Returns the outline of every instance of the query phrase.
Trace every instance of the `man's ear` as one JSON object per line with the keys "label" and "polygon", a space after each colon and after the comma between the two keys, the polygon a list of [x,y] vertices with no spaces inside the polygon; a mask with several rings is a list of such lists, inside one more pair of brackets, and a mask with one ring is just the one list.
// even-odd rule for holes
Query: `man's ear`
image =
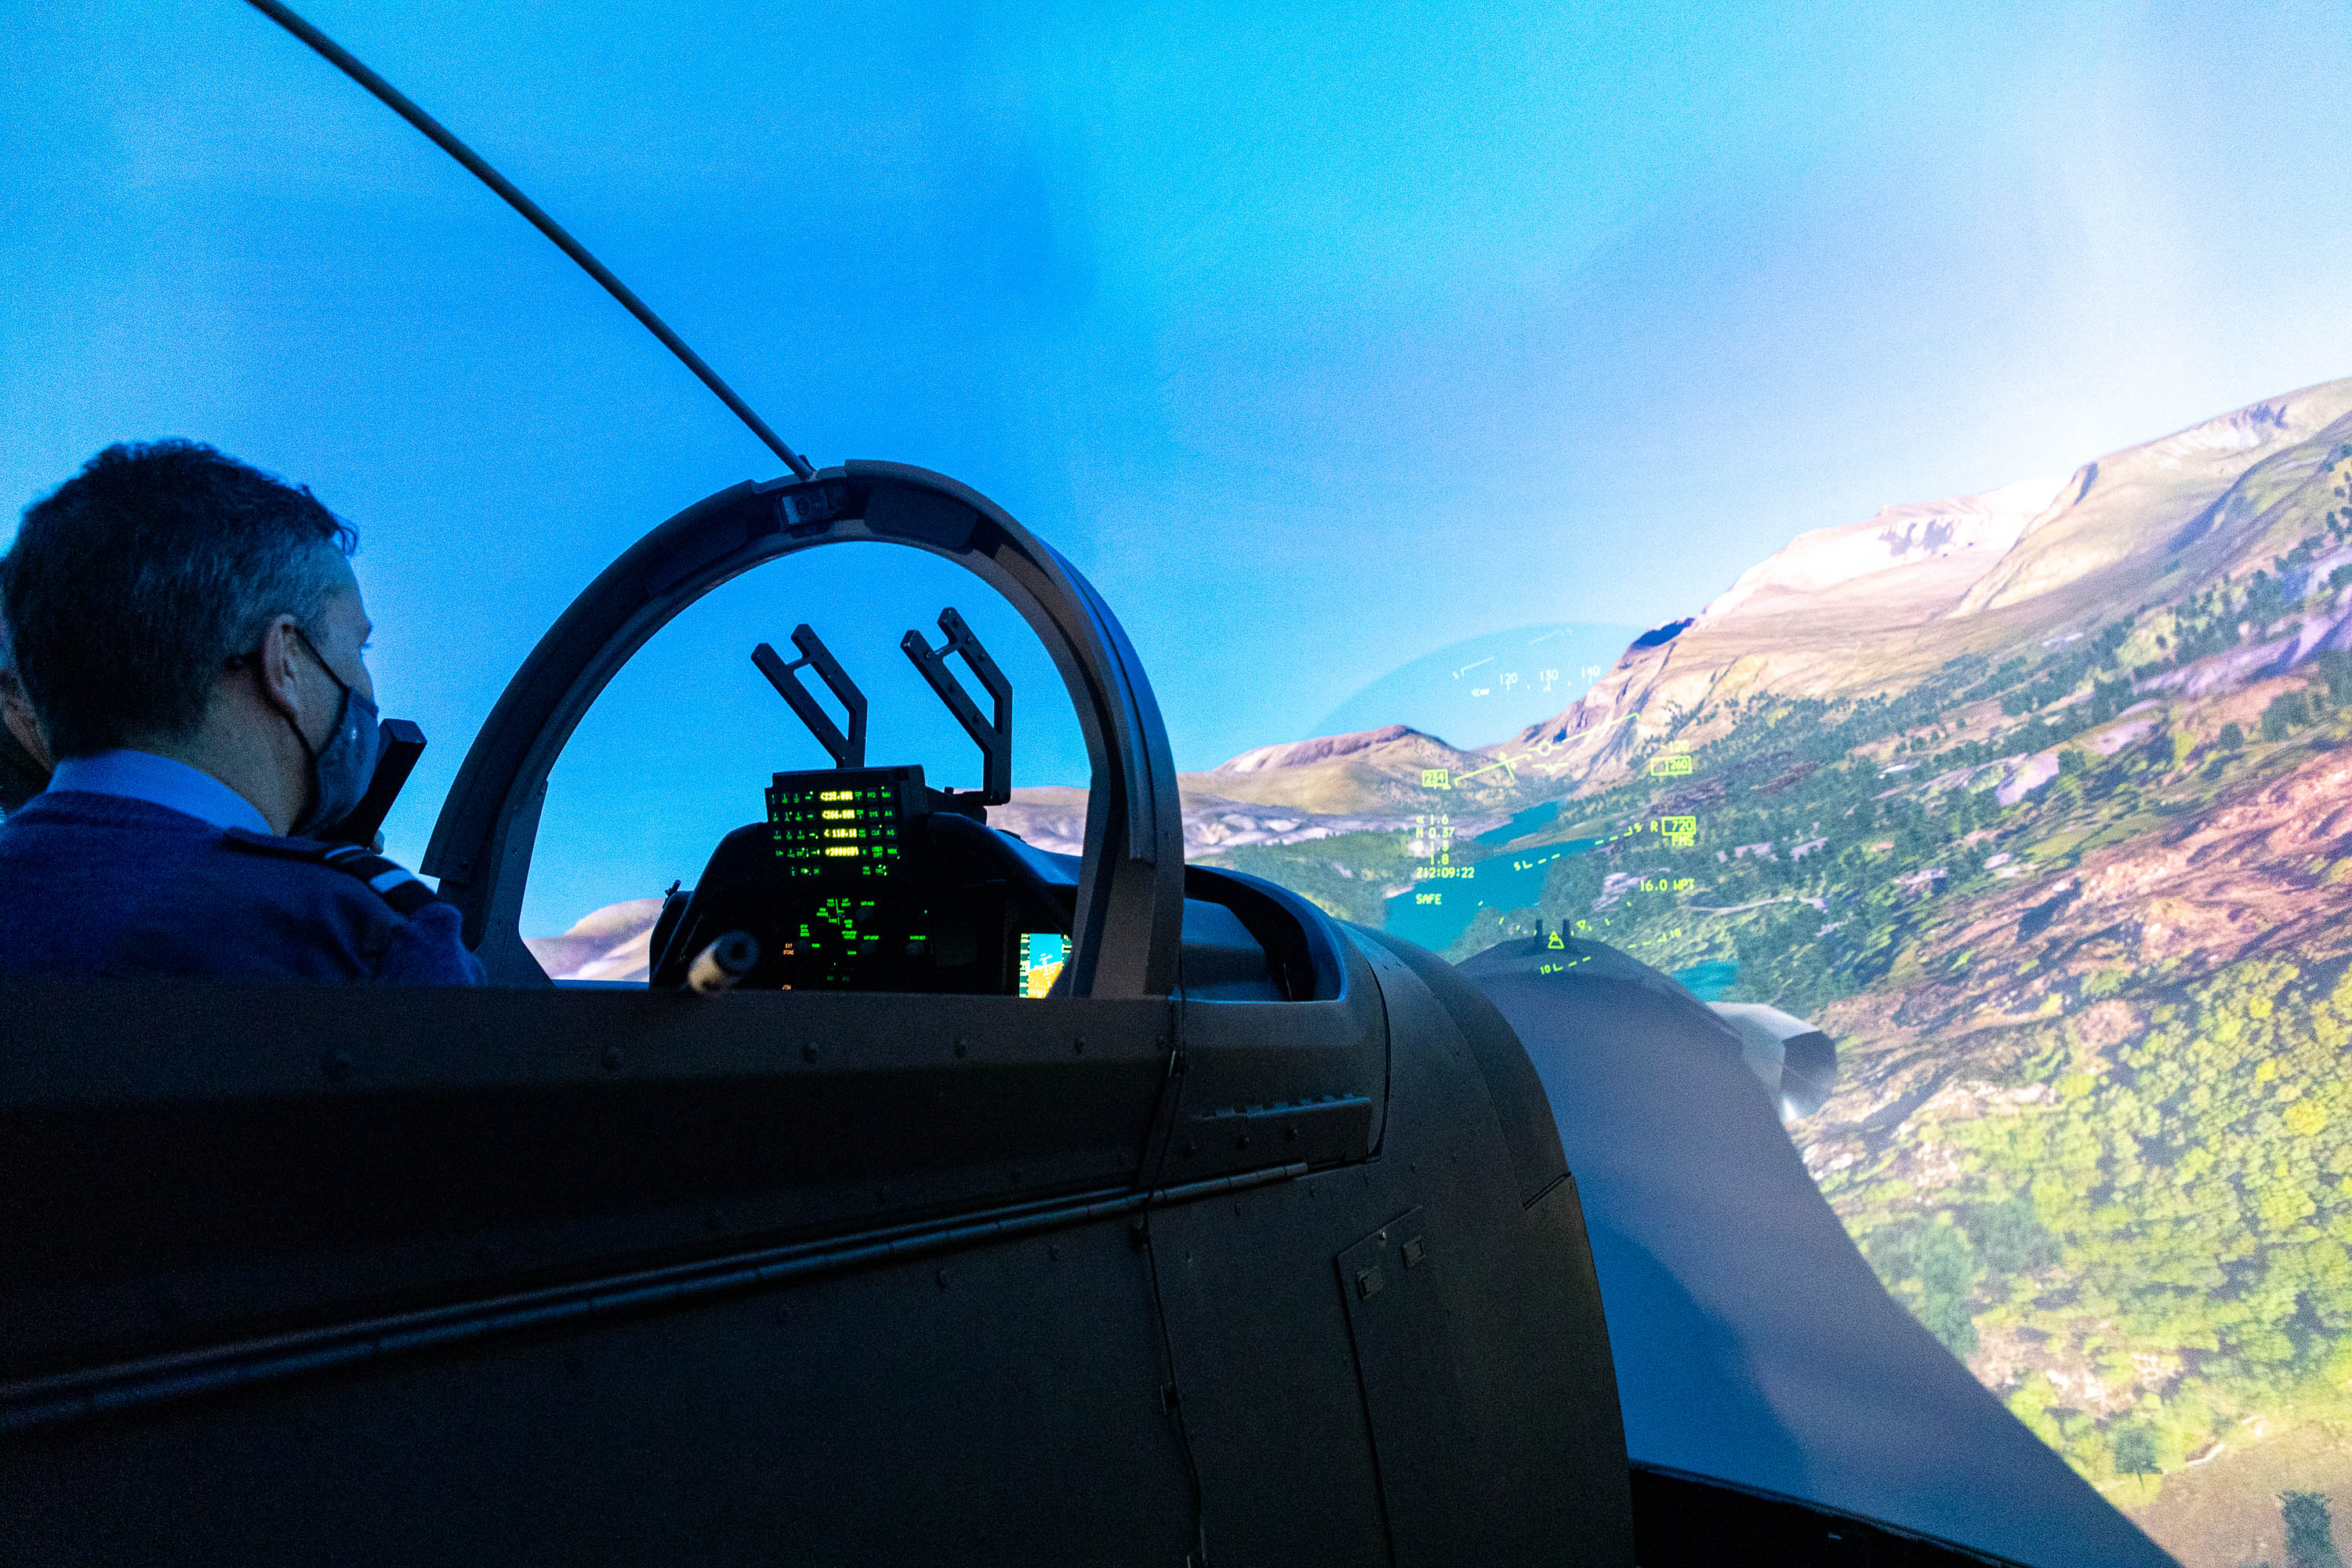
{"label": "man's ear", "polygon": [[279,710],[299,731],[302,729],[302,695],[297,678],[300,655],[297,619],[289,614],[278,616],[265,628],[255,658],[255,675],[264,699]]}

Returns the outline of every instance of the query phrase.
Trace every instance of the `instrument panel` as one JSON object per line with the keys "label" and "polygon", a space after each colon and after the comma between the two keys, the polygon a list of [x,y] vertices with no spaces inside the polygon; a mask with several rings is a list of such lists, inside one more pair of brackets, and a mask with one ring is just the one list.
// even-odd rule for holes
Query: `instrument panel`
{"label": "instrument panel", "polygon": [[[766,819],[730,832],[714,851],[696,889],[672,894],[652,935],[651,985],[682,985],[696,954],[732,931],[751,935],[760,953],[740,987],[1000,994],[1040,1000],[1055,993],[1069,957],[1079,861],[1036,849],[985,824],[969,801],[929,788],[919,765],[776,773],[766,791]],[[1265,889],[1233,875],[1194,867],[1186,871],[1182,954],[1187,993],[1212,1000],[1297,1000],[1314,994],[1298,921]]]}

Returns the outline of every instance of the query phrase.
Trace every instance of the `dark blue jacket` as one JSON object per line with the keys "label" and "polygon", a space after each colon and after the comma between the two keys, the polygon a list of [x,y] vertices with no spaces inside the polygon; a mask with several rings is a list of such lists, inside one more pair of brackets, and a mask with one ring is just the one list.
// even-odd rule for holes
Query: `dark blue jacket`
{"label": "dark blue jacket", "polygon": [[0,975],[40,974],[133,978],[175,976],[299,982],[479,984],[484,972],[462,942],[460,913],[386,861],[318,843],[228,828],[146,801],[116,795],[52,791],[37,796],[0,824]]}

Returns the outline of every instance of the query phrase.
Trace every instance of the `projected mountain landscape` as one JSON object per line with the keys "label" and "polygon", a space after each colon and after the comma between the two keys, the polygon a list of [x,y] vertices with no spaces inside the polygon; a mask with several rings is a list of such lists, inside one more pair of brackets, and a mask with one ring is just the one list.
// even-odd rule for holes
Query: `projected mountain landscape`
{"label": "projected mountain landscape", "polygon": [[[2278,396],[2057,475],[1802,534],[1688,616],[1639,636],[1582,696],[1497,742],[1391,724],[1257,749],[1182,780],[1188,855],[1284,883],[1344,918],[1397,931],[1458,961],[1507,936],[1556,931],[1605,941],[1715,997],[1763,1002],[1814,1018],[1840,1042],[1839,1092],[1792,1131],[1818,1183],[1888,1287],[2013,1410],[2188,1563],[2235,1563],[2277,1531],[2282,1491],[2352,1492],[2352,1458],[2333,1435],[2352,1421],[2352,381]],[[992,819],[1046,849],[1077,849],[1084,791],[1026,789]],[[616,908],[541,951],[616,975],[643,947]]]}
{"label": "projected mountain landscape", "polygon": [[[2352,1471],[2331,1430],[2352,1415],[2352,1094],[2341,1057],[2352,1031],[2352,381],[2274,398],[2048,479],[1801,536],[1691,619],[1643,637],[1583,700],[1503,742],[1456,754],[1421,736],[1374,733],[1305,744],[1287,766],[1227,767],[1191,782],[1229,800],[1362,811],[1394,801],[1413,814],[1390,831],[1197,847],[1221,862],[1285,881],[1352,918],[1400,927],[1457,958],[1538,924],[1602,939],[1703,987],[1814,1016],[1841,1041],[1841,1092],[1796,1131],[1816,1178],[1888,1285],[2025,1420],[2190,1562],[2230,1562],[2270,1523],[2282,1489],[2346,1489]],[[1452,788],[1411,788],[1432,767]]]}

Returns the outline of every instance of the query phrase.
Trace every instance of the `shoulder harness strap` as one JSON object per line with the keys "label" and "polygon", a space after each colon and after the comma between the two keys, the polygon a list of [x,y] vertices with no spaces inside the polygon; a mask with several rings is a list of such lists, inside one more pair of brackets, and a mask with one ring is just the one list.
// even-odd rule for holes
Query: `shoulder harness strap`
{"label": "shoulder harness strap", "polygon": [[363,882],[400,916],[406,918],[437,900],[438,896],[409,870],[362,846],[272,836],[233,827],[225,830],[224,837],[245,850],[323,864]]}
{"label": "shoulder harness strap", "polygon": [[321,857],[323,863],[362,881],[404,919],[436,900],[436,896],[423,881],[403,867],[358,845],[341,845],[331,848]]}

